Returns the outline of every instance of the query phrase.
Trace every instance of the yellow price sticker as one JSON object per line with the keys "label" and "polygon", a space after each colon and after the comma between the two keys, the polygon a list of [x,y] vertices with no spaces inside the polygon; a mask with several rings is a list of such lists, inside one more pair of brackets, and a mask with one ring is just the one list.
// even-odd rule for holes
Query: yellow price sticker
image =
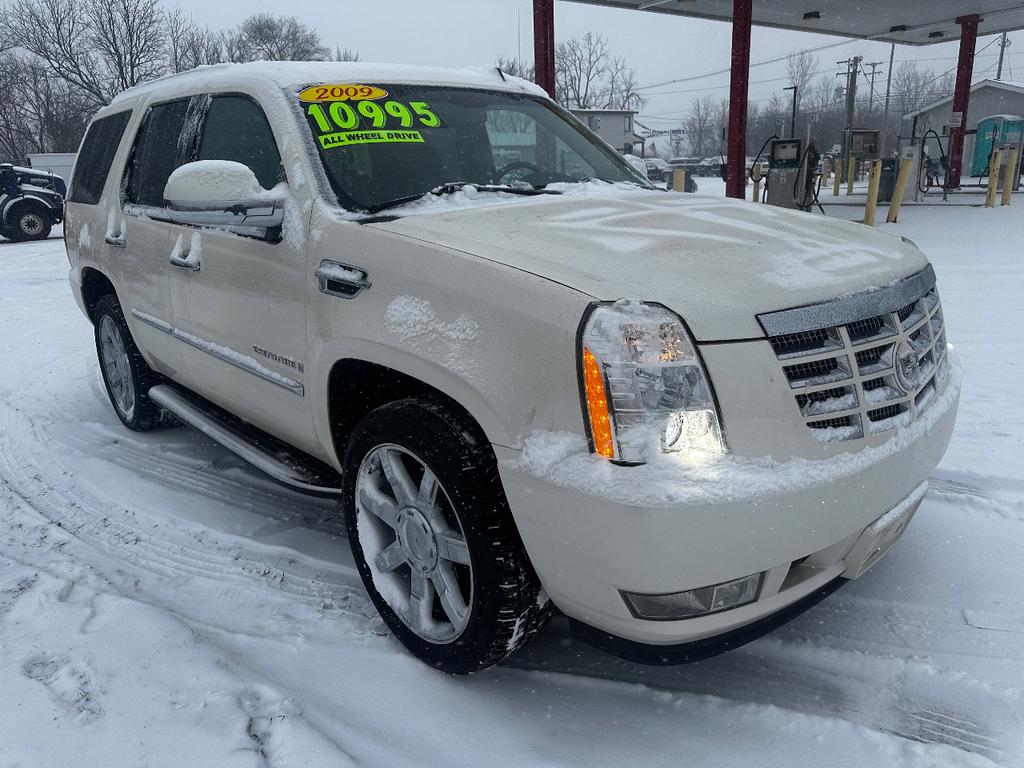
{"label": "yellow price sticker", "polygon": [[309,103],[343,101],[357,101],[382,99],[388,97],[389,93],[384,89],[374,86],[354,84],[322,84],[306,88],[299,93],[300,101]]}

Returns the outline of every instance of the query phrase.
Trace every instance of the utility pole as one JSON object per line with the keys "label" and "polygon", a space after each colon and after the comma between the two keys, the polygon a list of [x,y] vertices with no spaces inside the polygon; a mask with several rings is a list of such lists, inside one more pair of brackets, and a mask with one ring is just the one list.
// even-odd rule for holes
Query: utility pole
{"label": "utility pole", "polygon": [[1000,49],[999,53],[996,78],[997,81],[1001,80],[1002,74],[1005,50],[1011,43],[1007,37],[1007,33],[1003,32],[1000,40],[998,44]]}
{"label": "utility pole", "polygon": [[884,109],[882,126],[881,145],[880,150],[881,154],[884,158],[887,149],[888,125],[888,119],[892,78],[893,74],[895,43],[891,45],[887,77]]}
{"label": "utility pole", "polygon": [[856,94],[858,70],[863,57],[856,56],[849,59],[837,62],[837,64],[846,65],[848,71],[838,73],[837,77],[846,77],[846,127],[844,131],[842,151],[841,153],[842,165],[839,171],[845,176],[849,164],[850,146],[850,132],[853,126],[855,114]]}
{"label": "utility pole", "polygon": [[878,68],[885,62],[871,62],[864,65],[866,67],[871,67],[871,72],[869,73],[865,72],[865,76],[870,78],[869,107],[870,112],[873,108],[873,99],[875,91],[874,86]]}

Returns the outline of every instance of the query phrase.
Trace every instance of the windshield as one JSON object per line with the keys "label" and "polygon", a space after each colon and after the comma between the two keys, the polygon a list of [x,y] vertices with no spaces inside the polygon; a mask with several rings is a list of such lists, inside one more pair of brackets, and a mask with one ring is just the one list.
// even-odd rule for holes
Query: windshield
{"label": "windshield", "polygon": [[416,198],[446,185],[468,184],[503,187],[511,191],[540,190],[554,183],[575,183],[595,179],[648,186],[646,181],[605,144],[548,101],[525,94],[453,88],[405,85],[328,85],[306,88],[299,96],[327,175],[340,203],[349,209],[373,212]]}

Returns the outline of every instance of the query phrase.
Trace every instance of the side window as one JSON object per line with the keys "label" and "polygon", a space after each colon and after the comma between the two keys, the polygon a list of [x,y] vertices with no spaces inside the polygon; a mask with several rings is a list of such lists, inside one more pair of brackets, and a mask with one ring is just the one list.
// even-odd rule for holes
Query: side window
{"label": "side window", "polygon": [[251,99],[243,96],[213,96],[205,119],[197,160],[229,160],[244,164],[252,170],[262,187],[269,189],[283,179],[280,156],[269,124],[261,107]]}
{"label": "side window", "polygon": [[127,202],[142,206],[163,207],[165,203],[163,193],[169,176],[183,161],[179,148],[179,143],[191,99],[181,99],[152,106],[143,121],[137,136],[127,182]]}
{"label": "side window", "polygon": [[95,120],[89,128],[79,152],[73,175],[69,202],[96,205],[99,201],[116,152],[121,140],[131,114],[129,110]]}

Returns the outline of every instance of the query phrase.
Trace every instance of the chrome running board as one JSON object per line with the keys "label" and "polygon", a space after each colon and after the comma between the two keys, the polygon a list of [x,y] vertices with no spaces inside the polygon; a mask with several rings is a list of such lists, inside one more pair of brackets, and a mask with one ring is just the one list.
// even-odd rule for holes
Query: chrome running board
{"label": "chrome running board", "polygon": [[294,490],[312,495],[335,497],[341,495],[341,476],[330,466],[305,454],[230,414],[195,394],[169,384],[161,384],[151,388],[148,394],[150,399],[185,423],[201,432],[276,481]]}

